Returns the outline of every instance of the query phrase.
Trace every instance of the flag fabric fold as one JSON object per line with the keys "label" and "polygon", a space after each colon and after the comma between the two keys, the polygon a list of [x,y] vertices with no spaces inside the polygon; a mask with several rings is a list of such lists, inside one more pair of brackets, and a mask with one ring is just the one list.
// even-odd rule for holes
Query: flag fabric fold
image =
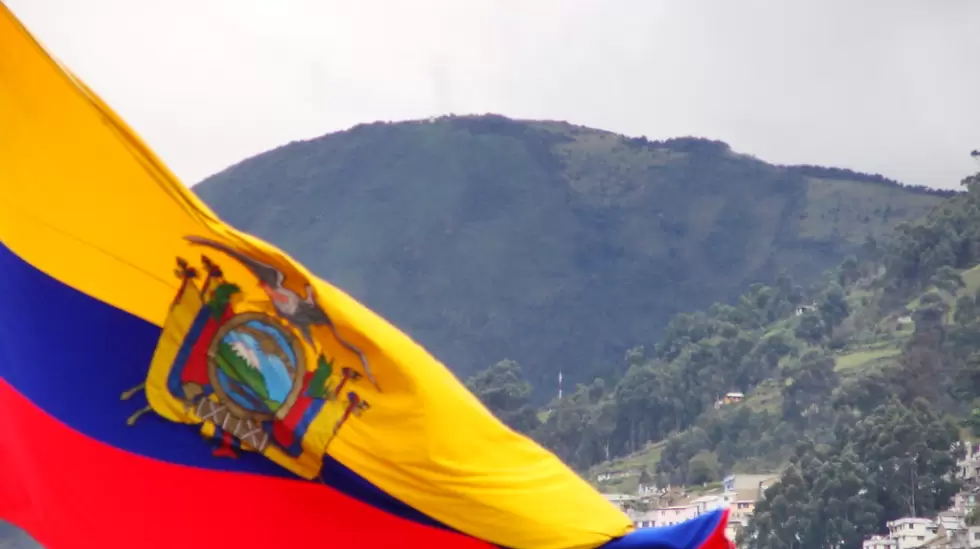
{"label": "flag fabric fold", "polygon": [[275,247],[225,225],[173,175],[125,123],[76,77],[52,58],[0,2],[0,323],[0,515],[23,527],[49,549],[66,547],[285,546],[321,541],[383,546],[537,549],[660,547],[667,549],[721,548],[727,513],[718,511],[678,528],[634,531],[630,520],[547,450],[501,424],[443,365],[397,329]]}

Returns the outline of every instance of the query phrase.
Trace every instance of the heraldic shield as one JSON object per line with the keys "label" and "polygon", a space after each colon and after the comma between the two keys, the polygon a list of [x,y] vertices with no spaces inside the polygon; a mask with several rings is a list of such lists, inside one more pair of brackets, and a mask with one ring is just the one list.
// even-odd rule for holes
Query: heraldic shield
{"label": "heraldic shield", "polygon": [[[201,256],[200,269],[179,257],[175,272],[181,282],[165,323],[145,383],[149,408],[164,418],[179,423],[201,425],[201,433],[215,443],[214,456],[237,457],[239,451],[258,452],[307,480],[318,476],[327,447],[347,420],[360,415],[370,407],[355,391],[362,374],[351,368],[340,366],[310,335],[310,325],[331,323],[313,299],[310,288],[305,299],[282,286],[283,274],[219,243],[190,236],[188,240],[213,247],[248,267],[257,280],[227,280],[220,265],[207,256]],[[245,283],[263,289],[265,299],[246,298]],[[344,341],[338,342],[358,355],[366,368],[364,356]],[[320,314],[308,314],[313,307]]]}

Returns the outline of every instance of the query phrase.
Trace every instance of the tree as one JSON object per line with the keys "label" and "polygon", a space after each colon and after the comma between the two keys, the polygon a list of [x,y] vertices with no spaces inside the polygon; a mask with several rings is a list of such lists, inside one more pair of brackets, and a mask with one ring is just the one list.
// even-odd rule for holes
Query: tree
{"label": "tree", "polygon": [[860,277],[859,261],[853,255],[846,257],[839,267],[838,283],[842,286],[847,286],[857,281]]}
{"label": "tree", "polygon": [[977,320],[978,314],[976,302],[973,296],[964,295],[958,298],[955,305],[954,320],[955,324],[964,325],[972,323]]}
{"label": "tree", "polygon": [[956,294],[960,288],[965,287],[965,283],[956,269],[949,265],[944,265],[936,270],[930,281],[932,285],[951,294]]}
{"label": "tree", "polygon": [[779,482],[768,488],[763,499],[757,502],[754,513],[747,526],[736,541],[737,546],[755,549],[802,549],[806,547],[818,547],[822,545],[809,545],[809,540],[813,523],[813,499],[801,470],[801,464],[793,463],[781,476]]}
{"label": "tree", "polygon": [[813,498],[812,506],[817,519],[813,524],[809,538],[820,540],[821,547],[860,547],[864,538],[880,529],[881,506],[865,495],[874,492],[875,486],[869,481],[870,469],[851,448],[846,448],[835,454],[827,454],[819,465],[811,462],[809,470],[814,472],[807,477],[811,482],[810,494]]}
{"label": "tree", "polygon": [[944,366],[940,345],[941,341],[940,335],[935,332],[919,332],[920,324],[916,324],[916,332],[906,346],[903,355],[900,360],[903,370],[906,400],[910,401],[920,397],[932,403],[937,403],[949,384]]}
{"label": "tree", "polygon": [[881,251],[879,247],[878,242],[872,235],[867,235],[863,244],[862,245],[862,251],[864,258],[872,264],[873,269],[872,274],[876,274],[877,270],[877,265],[881,258]]}
{"label": "tree", "polygon": [[839,424],[834,444],[822,447],[807,439],[798,444],[790,465],[781,476],[780,482],[770,487],[756,506],[755,513],[739,539],[740,545],[752,549],[801,549],[809,547],[861,548],[862,539],[883,529],[885,521],[908,515],[930,517],[948,506],[959,487],[953,475],[957,454],[953,449],[957,438],[955,425],[930,409],[928,403],[920,399],[907,409],[896,400],[877,408],[856,422]]}
{"label": "tree", "polygon": [[808,350],[799,361],[791,361],[782,367],[780,371],[783,397],[783,415],[789,422],[812,424],[812,418],[823,415],[828,411],[831,392],[840,384],[835,369],[835,360],[830,354],[817,350]]}
{"label": "tree", "polygon": [[623,451],[627,453],[639,449],[648,441],[661,436],[663,432],[662,425],[664,421],[670,422],[676,414],[666,386],[667,380],[664,372],[667,368],[665,364],[657,362],[630,367],[623,379],[615,388],[613,398],[619,412],[617,430],[617,436]]}
{"label": "tree", "polygon": [[838,283],[832,283],[824,292],[819,303],[818,308],[825,325],[832,329],[838,325],[850,315],[850,309],[843,289]]}
{"label": "tree", "polygon": [[718,460],[713,452],[706,450],[701,450],[690,459],[688,463],[688,483],[693,484],[703,484],[717,479],[719,472],[719,465]]}
{"label": "tree", "polygon": [[876,500],[883,507],[884,520],[892,520],[905,516],[931,516],[948,506],[961,484],[953,476],[956,466],[957,451],[952,450],[960,438],[954,422],[933,410],[927,401],[918,398],[909,408],[894,400],[880,407],[845,433],[843,437],[871,470],[868,479],[877,489]]}
{"label": "tree", "polygon": [[795,336],[800,339],[815,344],[823,340],[827,332],[827,328],[820,314],[816,311],[812,310],[807,310],[800,318],[795,330]]}
{"label": "tree", "polygon": [[792,332],[788,329],[784,328],[767,333],[762,337],[751,351],[745,355],[739,366],[735,382],[736,386],[746,389],[752,387],[773,376],[778,370],[779,363],[781,359],[797,352],[797,343]]}
{"label": "tree", "polygon": [[495,416],[510,427],[525,434],[533,432],[539,425],[535,410],[530,404],[531,384],[527,381],[519,364],[515,361],[505,359],[496,363],[469,379],[466,385]]}
{"label": "tree", "polygon": [[902,384],[906,378],[899,368],[891,367],[878,371],[873,371],[850,382],[842,385],[833,398],[833,408],[841,412],[852,411],[862,415],[866,415],[879,406],[888,402],[894,394],[903,388]]}
{"label": "tree", "polygon": [[[589,464],[610,460],[612,456],[612,446],[614,433],[617,426],[618,416],[618,411],[615,401],[599,398],[595,400],[596,404],[590,407],[588,412],[584,417],[584,426],[580,442],[575,454],[575,462]],[[600,378],[595,382],[602,382]],[[597,393],[593,389],[592,394]]]}
{"label": "tree", "polygon": [[641,486],[649,486],[653,483],[653,479],[650,474],[647,468],[643,467],[640,473],[638,481]]}

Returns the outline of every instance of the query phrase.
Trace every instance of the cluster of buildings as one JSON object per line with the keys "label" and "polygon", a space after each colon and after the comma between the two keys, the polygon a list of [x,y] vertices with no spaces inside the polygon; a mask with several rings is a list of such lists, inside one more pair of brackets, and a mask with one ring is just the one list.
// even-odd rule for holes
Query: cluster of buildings
{"label": "cluster of buildings", "polygon": [[[778,481],[778,474],[733,474],[724,479],[721,488],[711,492],[696,492],[679,488],[658,488],[641,485],[635,494],[603,494],[627,514],[638,528],[670,526],[699,516],[717,509],[726,508],[730,510],[726,536],[734,541],[754,513],[756,501],[762,498],[766,488]],[[964,489],[955,496],[952,506],[934,518],[904,517],[887,523],[888,534],[870,537],[863,542],[863,549],[980,549],[980,524],[970,526],[968,518],[980,504],[980,444],[972,443],[966,446],[965,457],[958,462],[956,474],[964,483]],[[627,472],[605,473],[599,480],[612,480],[634,474]]]}
{"label": "cluster of buildings", "polygon": [[779,479],[777,474],[754,475],[750,474],[728,475],[724,480],[720,490],[706,493],[694,493],[681,489],[673,489],[669,487],[661,489],[641,486],[636,494],[604,494],[607,498],[618,506],[630,517],[638,528],[670,526],[699,516],[703,514],[717,509],[726,508],[730,509],[727,535],[732,541],[746,524],[754,511],[755,502],[762,497],[764,490]]}
{"label": "cluster of buildings", "polygon": [[870,537],[863,542],[863,549],[980,549],[980,526],[968,526],[965,521],[968,511],[953,508],[942,512],[934,519],[915,517],[904,517],[887,523],[888,535]]}
{"label": "cluster of buildings", "polygon": [[980,445],[973,443],[965,445],[965,457],[958,461],[956,474],[964,483],[964,489],[954,497],[952,507],[939,513],[935,519],[916,517],[904,517],[887,523],[888,534],[868,538],[863,543],[863,549],[980,549],[980,525],[969,525],[967,519],[980,503]]}

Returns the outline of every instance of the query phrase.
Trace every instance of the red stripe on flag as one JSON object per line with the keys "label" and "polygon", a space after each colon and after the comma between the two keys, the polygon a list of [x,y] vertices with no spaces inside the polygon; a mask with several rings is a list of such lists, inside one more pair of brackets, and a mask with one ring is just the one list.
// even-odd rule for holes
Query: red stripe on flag
{"label": "red stripe on flag", "polygon": [[50,417],[0,378],[0,415],[3,427],[0,444],[0,516],[25,529],[47,549],[110,548],[171,549],[175,547],[229,547],[262,549],[317,546],[377,548],[385,547],[491,549],[493,545],[460,534],[430,527],[391,515],[320,484],[239,473],[220,472],[167,463],[126,452],[80,434]]}

